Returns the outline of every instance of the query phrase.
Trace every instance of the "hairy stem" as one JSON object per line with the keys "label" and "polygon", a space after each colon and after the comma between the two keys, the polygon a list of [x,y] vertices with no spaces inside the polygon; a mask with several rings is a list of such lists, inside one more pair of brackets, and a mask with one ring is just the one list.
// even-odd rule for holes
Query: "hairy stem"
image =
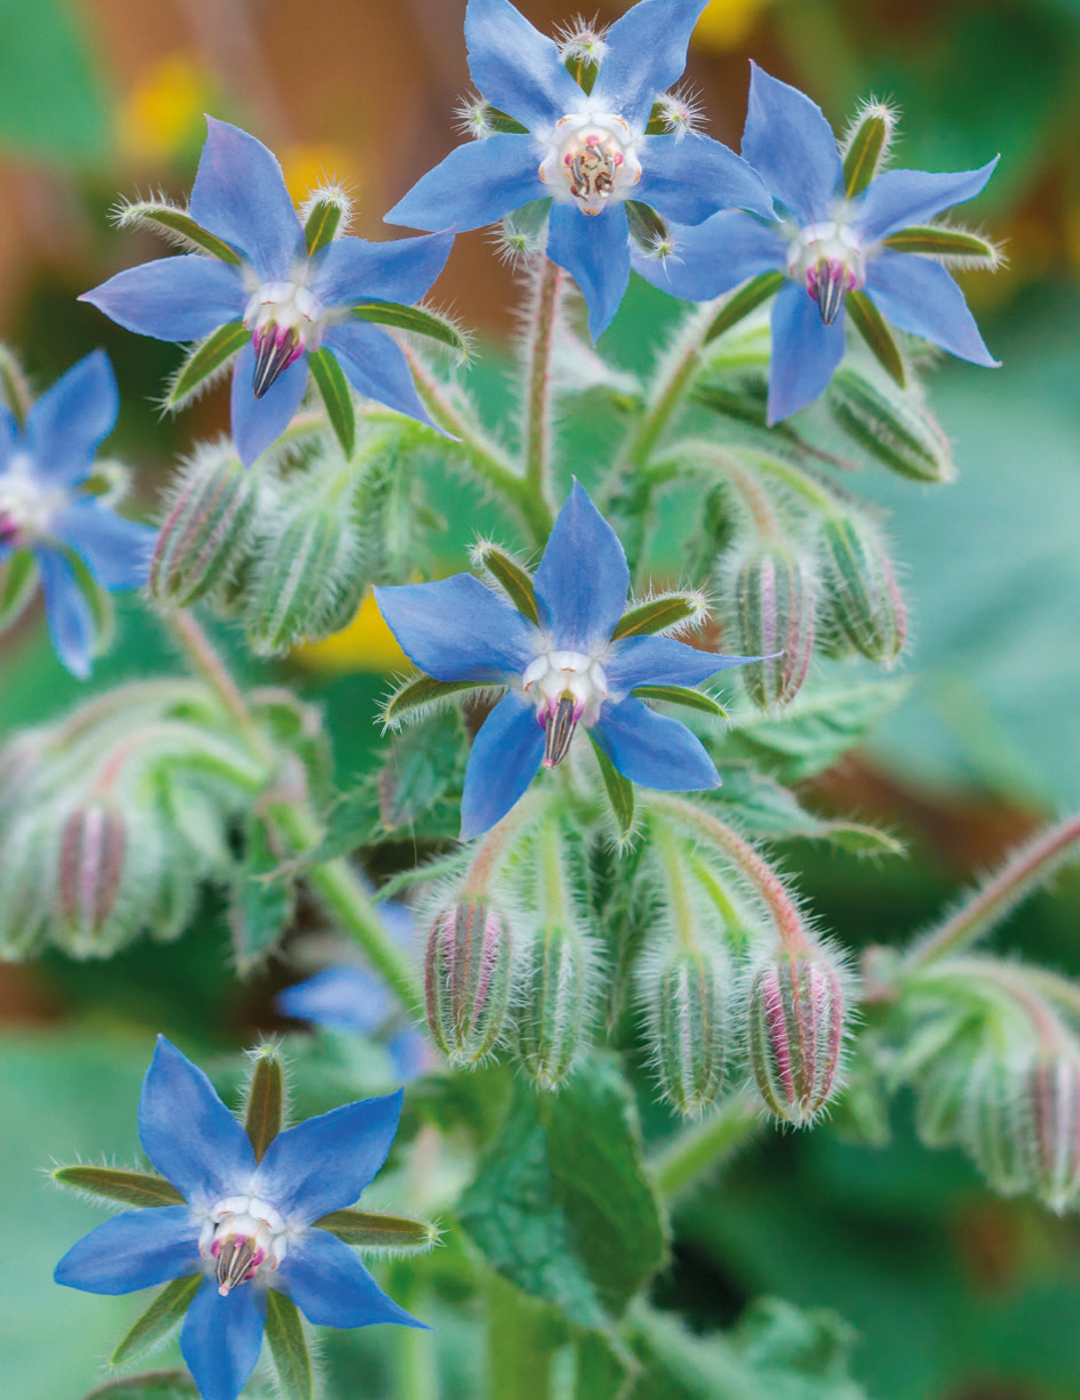
{"label": "hairy stem", "polygon": [[547,503],[550,491],[551,415],[551,361],[555,330],[558,323],[565,275],[559,266],[544,257],[541,264],[533,294],[527,341],[525,421],[525,459],[526,479],[533,495],[542,502]]}
{"label": "hairy stem", "polygon": [[177,611],[166,614],[167,624],[195,670],[207,682],[242,729],[250,735],[254,725],[252,714],[241,692],[205,632],[192,613],[185,611]]}
{"label": "hairy stem", "polygon": [[652,1158],[651,1163],[661,1197],[670,1203],[725,1163],[761,1130],[762,1119],[758,1108],[748,1095],[734,1094],[726,1099],[710,1114],[677,1132]]}

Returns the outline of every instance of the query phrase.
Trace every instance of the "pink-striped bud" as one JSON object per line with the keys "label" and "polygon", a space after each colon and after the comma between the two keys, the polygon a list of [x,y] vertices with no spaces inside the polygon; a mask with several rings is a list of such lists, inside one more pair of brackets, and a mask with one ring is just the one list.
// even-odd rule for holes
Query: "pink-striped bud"
{"label": "pink-striped bud", "polygon": [[58,887],[60,905],[63,917],[72,930],[71,946],[73,951],[91,952],[108,924],[121,887],[127,841],[125,823],[116,808],[101,802],[93,802],[71,813],[64,825],[61,838]]}
{"label": "pink-striped bud", "polygon": [[425,995],[428,1023],[436,1043],[452,1063],[463,1066],[478,1062],[494,1047],[503,1028],[510,990],[512,958],[512,940],[508,924],[483,900],[465,899],[437,914],[428,937],[425,970]]}
{"label": "pink-striped bud", "polygon": [[825,581],[834,623],[842,639],[871,660],[885,663],[894,660],[903,648],[907,633],[906,611],[888,554],[878,532],[868,521],[853,513],[832,516],[825,523],[823,531]]}
{"label": "pink-striped bud", "polygon": [[1054,1211],[1060,1213],[1075,1199],[1080,1189],[1080,1061],[1071,1053],[1039,1059],[1027,1076],[1026,1095],[1033,1123],[1033,1187],[1036,1195]]}
{"label": "pink-striped bud", "polygon": [[753,702],[761,708],[785,705],[799,692],[809,668],[814,644],[817,589],[814,574],[805,561],[783,547],[762,546],[745,559],[731,588],[738,634],[738,651],[767,658],[741,668],[742,679]]}
{"label": "pink-striped bud", "polygon": [[840,972],[824,949],[805,956],[780,951],[754,973],[749,991],[749,1060],[756,1087],[770,1113],[797,1126],[808,1125],[831,1097],[836,1087],[845,1027],[846,1003]]}

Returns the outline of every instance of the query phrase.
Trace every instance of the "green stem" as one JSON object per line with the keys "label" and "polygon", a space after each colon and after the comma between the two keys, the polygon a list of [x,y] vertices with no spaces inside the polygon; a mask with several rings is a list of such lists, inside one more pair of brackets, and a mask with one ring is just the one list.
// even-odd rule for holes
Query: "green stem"
{"label": "green stem", "polygon": [[726,1162],[761,1129],[762,1121],[758,1107],[748,1095],[734,1094],[723,1101],[713,1113],[683,1129],[659,1150],[651,1162],[661,1196],[670,1203]]}
{"label": "green stem", "polygon": [[[438,1400],[439,1390],[436,1360],[432,1332],[416,1328],[403,1326],[392,1328],[393,1400]],[[413,1316],[422,1315],[425,1291],[411,1266],[396,1260],[390,1270],[390,1292],[396,1302]]]}
{"label": "green stem", "polygon": [[525,455],[526,479],[534,496],[543,503],[547,501],[550,489],[551,411],[551,360],[555,332],[558,322],[564,278],[563,269],[545,257],[541,263],[534,292],[529,328],[525,414]]}
{"label": "green stem", "polygon": [[549,1400],[551,1383],[552,1325],[545,1308],[518,1291],[514,1286],[492,1274],[487,1287],[488,1337],[488,1395],[494,1400]]}
{"label": "green stem", "polygon": [[552,818],[542,825],[539,836],[539,866],[542,913],[547,924],[564,928],[573,925],[572,902],[567,882],[558,823]]}
{"label": "green stem", "polygon": [[710,305],[691,315],[685,329],[676,342],[666,364],[662,366],[650,401],[623,451],[621,466],[644,469],[660,436],[684,399],[688,388],[699,366],[702,347],[715,315],[715,309]]}
{"label": "green stem", "polygon": [[[256,728],[251,712],[242,694],[201,626],[189,611],[176,611],[166,614],[166,621],[176,639],[196,671],[218,696],[224,706],[249,739],[254,739]],[[266,745],[264,741],[259,746],[262,751],[260,756],[265,756]]]}
{"label": "green stem", "polygon": [[1030,1021],[1043,1051],[1052,1053],[1070,1045],[1072,1037],[1045,998],[1037,982],[1029,973],[1039,971],[988,958],[963,957],[958,959],[937,961],[917,979],[917,987],[934,986],[939,980],[947,985],[951,982],[961,982],[967,988],[974,982],[988,983],[1002,990]]}
{"label": "green stem", "polygon": [[684,860],[682,843],[677,840],[669,825],[662,823],[651,823],[650,832],[663,864],[674,924],[682,947],[690,952],[697,952],[697,942],[693,909],[687,882],[687,873]]}

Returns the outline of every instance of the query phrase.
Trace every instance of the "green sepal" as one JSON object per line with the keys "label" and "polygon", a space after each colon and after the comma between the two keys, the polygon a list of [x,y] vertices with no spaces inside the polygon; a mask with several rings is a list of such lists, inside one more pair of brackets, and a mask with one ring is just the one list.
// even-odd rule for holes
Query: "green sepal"
{"label": "green sepal", "polygon": [[92,654],[99,657],[109,649],[115,634],[115,610],[111,594],[99,584],[82,557],[73,550],[64,548],[63,553],[73,572],[76,584],[90,611],[94,626]]}
{"label": "green sepal", "polygon": [[194,1379],[187,1370],[177,1368],[155,1370],[108,1381],[85,1394],[81,1400],[187,1400],[191,1397],[198,1400],[200,1393]]}
{"label": "green sepal", "polygon": [[637,200],[625,200],[625,207],[628,220],[630,236],[643,252],[654,255],[658,247],[670,244],[670,231],[667,224],[657,211],[647,204]]}
{"label": "green sepal", "polygon": [[304,226],[305,240],[309,257],[331,243],[336,235],[344,212],[340,200],[316,198],[310,209]]}
{"label": "green sepal", "polygon": [[882,241],[883,245],[897,251],[945,257],[957,257],[965,260],[978,259],[996,265],[999,256],[996,248],[987,240],[965,230],[932,225],[904,228],[886,236]]}
{"label": "green sepal", "polygon": [[355,410],[352,392],[344,372],[336,358],[329,349],[323,348],[309,354],[309,364],[324,403],[330,423],[346,458],[351,458],[355,445]]}
{"label": "green sepal", "polygon": [[146,223],[157,226],[164,230],[226,262],[237,265],[241,262],[238,254],[226,243],[198,224],[186,212],[167,205],[148,201],[126,205],[120,212],[116,221],[119,228]]}
{"label": "green sepal", "polygon": [[648,600],[629,610],[620,618],[614,629],[612,636],[613,641],[627,637],[654,634],[700,616],[704,609],[700,599],[684,593],[672,593]]}
{"label": "green sepal", "polygon": [[153,1299],[115,1348],[109,1359],[112,1366],[119,1366],[148,1353],[180,1320],[193,1300],[205,1276],[202,1272],[169,1282]]}
{"label": "green sepal", "polygon": [[843,165],[846,198],[851,199],[860,194],[867,188],[876,175],[890,135],[891,125],[879,112],[867,114],[859,124],[848,146]]}
{"label": "green sepal", "polygon": [[395,726],[413,712],[456,694],[479,688],[483,683],[469,681],[449,682],[438,681],[425,674],[403,685],[387,702],[380,717],[384,726]]}
{"label": "green sepal", "polygon": [[720,718],[727,718],[727,712],[709,695],[692,688],[675,685],[646,685],[633,688],[631,694],[636,698],[653,701],[661,701],[684,706]]}
{"label": "green sepal", "polygon": [[539,251],[550,214],[552,198],[548,196],[530,201],[505,216],[502,221],[503,234],[511,248],[518,252]]}
{"label": "green sepal", "polygon": [[273,1140],[281,1132],[284,1110],[284,1086],[281,1060],[275,1046],[265,1045],[260,1048],[255,1063],[247,1098],[245,1117],[245,1128],[253,1149],[256,1161],[260,1161]]}
{"label": "green sepal", "polygon": [[486,104],[484,111],[484,121],[486,126],[491,133],[502,134],[528,134],[529,129],[515,119],[490,104]]}
{"label": "green sepal", "polygon": [[235,320],[224,325],[214,332],[193,350],[175,376],[165,401],[166,408],[176,410],[211,376],[232,356],[242,349],[251,334],[245,327],[242,320]]}
{"label": "green sepal", "polygon": [[906,376],[903,359],[890,329],[873,301],[864,292],[852,291],[847,294],[846,304],[853,323],[867,345],[891,379],[901,388],[905,388]]}
{"label": "green sepal", "polygon": [[18,549],[3,563],[0,581],[0,632],[12,625],[21,615],[35,594],[38,582],[38,571],[33,553],[27,549]]}
{"label": "green sepal", "polygon": [[29,384],[17,359],[7,346],[0,342],[0,400],[15,420],[20,430],[24,429],[32,404],[32,397]]}
{"label": "green sepal", "polygon": [[283,1400],[312,1400],[314,1393],[314,1376],[309,1352],[299,1312],[295,1304],[275,1287],[267,1292],[266,1333],[278,1379]]}
{"label": "green sepal", "polygon": [[593,746],[611,809],[623,842],[627,841],[633,831],[635,811],[634,785],[618,771],[590,731],[586,731]]}
{"label": "green sepal", "polygon": [[136,1207],[161,1207],[185,1203],[185,1199],[179,1191],[164,1179],[148,1173],[102,1166],[77,1164],[56,1168],[52,1173],[53,1179],[62,1184],[71,1186],[106,1199],[115,1200]]}
{"label": "green sepal", "polygon": [[492,575],[508,594],[516,609],[533,624],[539,626],[539,618],[532,575],[497,546],[485,543],[474,549],[474,559]]}
{"label": "green sepal", "polygon": [[450,347],[464,360],[468,358],[469,344],[462,332],[449,320],[434,313],[417,307],[388,301],[356,304],[351,313],[359,319],[421,335]]}
{"label": "green sepal", "polygon": [[315,1221],[314,1225],[325,1230],[352,1247],[398,1250],[425,1250],[431,1247],[438,1237],[438,1230],[429,1223],[409,1218],[373,1213],[352,1209],[341,1209],[330,1213]]}
{"label": "green sepal", "polygon": [[742,320],[777,291],[785,280],[784,274],[777,271],[759,274],[734,293],[725,303],[708,329],[704,340],[706,344],[724,334]]}

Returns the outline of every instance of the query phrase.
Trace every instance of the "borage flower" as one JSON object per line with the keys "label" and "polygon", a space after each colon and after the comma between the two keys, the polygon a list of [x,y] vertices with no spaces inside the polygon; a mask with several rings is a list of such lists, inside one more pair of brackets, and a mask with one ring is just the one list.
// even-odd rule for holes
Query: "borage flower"
{"label": "borage flower", "polygon": [[959,357],[988,367],[999,364],[986,348],[962,293],[942,262],[995,264],[997,252],[984,240],[963,231],[925,222],[980,193],[996,164],[996,159],[976,170],[949,174],[892,169],[868,179],[850,160],[847,171],[832,130],[819,107],[804,94],[753,66],[742,154],[762,175],[775,198],[777,218],[769,223],[737,211],[719,213],[693,227],[672,226],[670,255],[662,259],[635,258],[635,269],[660,289],[693,301],[710,300],[748,280],[781,273],[787,280],[777,293],[771,314],[772,350],[768,405],[769,423],[788,417],[823,392],[845,351],[845,305],[889,370],[901,378],[902,365],[881,316],[903,331],[922,337]]}
{"label": "borage flower", "polygon": [[[232,388],[232,431],[241,458],[247,466],[282,433],[297,410],[308,382],[309,357],[327,350],[317,370],[341,373],[359,393],[429,424],[403,353],[386,332],[371,323],[380,305],[412,304],[426,293],[442,269],[453,241],[452,233],[373,244],[356,237],[338,236],[348,205],[339,191],[316,194],[305,226],[297,216],[277,159],[260,141],[232,125],[208,117],[209,130],[187,212],[152,203],[128,206],[120,222],[144,222],[201,250],[125,270],[81,297],[130,330],[170,342],[212,338],[177,381],[189,393],[236,354]],[[174,392],[170,407],[178,407],[183,396]]]}
{"label": "borage flower", "polygon": [[[89,676],[96,639],[94,613],[89,597],[94,589],[117,590],[136,588],[145,581],[156,531],[115,515],[106,498],[83,489],[94,472],[94,452],[115,424],[119,404],[115,377],[104,351],[95,351],[67,371],[27,412],[24,425],[0,402],[0,562],[9,561],[9,569],[21,568],[18,551],[28,551],[40,579],[52,643],[62,664],[81,680]],[[19,586],[20,598],[28,599],[32,590],[32,567]]]}
{"label": "borage flower", "polygon": [[[690,34],[708,0],[640,0],[601,37],[593,36],[586,47],[569,40],[564,50],[533,27],[508,0],[469,0],[464,24],[473,81],[495,114],[496,130],[480,111],[477,143],[460,147],[420,180],[386,216],[388,222],[429,230],[452,223],[459,232],[492,223],[533,200],[550,199],[546,256],[572,274],[588,304],[594,338],[608,326],[628,285],[630,269],[628,200],[683,224],[695,224],[720,209],[742,207],[769,214],[772,205],[760,180],[744,161],[717,141],[678,127],[677,118],[652,117],[659,98],[683,73]],[[644,228],[657,224],[645,213]]]}
{"label": "borage flower", "polygon": [[535,617],[527,616],[469,573],[436,582],[375,589],[379,609],[408,657],[437,682],[509,687],[477,734],[469,759],[463,793],[461,839],[471,839],[499,821],[522,796],[540,766],[555,767],[566,756],[578,726],[585,726],[616,769],[629,781],[661,790],[695,790],[719,786],[719,773],[698,739],[682,723],[657,713],[631,692],[642,686],[692,687],[724,668],[758,659],[707,653],[666,636],[618,634],[630,582],[624,548],[577,482],[560,513],[532,580],[520,572]]}
{"label": "borage flower", "polygon": [[[354,1252],[319,1221],[356,1200],[382,1166],[396,1131],[402,1093],[351,1103],[277,1134],[257,1159],[251,1138],[215,1092],[206,1075],[161,1036],[144,1081],[139,1110],[139,1136],[148,1158],[184,1202],[118,1214],[77,1243],[56,1266],[56,1282],[97,1294],[123,1294],[175,1279],[203,1276],[186,1314],[180,1338],[182,1352],[205,1400],[235,1400],[258,1361],[271,1288],[285,1294],[314,1324],[344,1328],[385,1322],[423,1326],[386,1296]],[[80,1184],[77,1167],[67,1173],[73,1184]]]}

